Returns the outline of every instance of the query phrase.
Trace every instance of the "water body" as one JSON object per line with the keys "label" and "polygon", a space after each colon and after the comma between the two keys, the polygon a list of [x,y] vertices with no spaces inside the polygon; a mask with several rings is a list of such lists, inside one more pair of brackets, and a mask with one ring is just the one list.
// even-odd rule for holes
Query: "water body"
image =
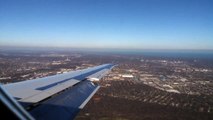
{"label": "water body", "polygon": [[118,51],[113,51],[111,52],[119,54],[134,55],[139,55],[151,57],[161,57],[178,58],[186,58],[203,59],[212,59],[213,61],[213,50],[122,50]]}

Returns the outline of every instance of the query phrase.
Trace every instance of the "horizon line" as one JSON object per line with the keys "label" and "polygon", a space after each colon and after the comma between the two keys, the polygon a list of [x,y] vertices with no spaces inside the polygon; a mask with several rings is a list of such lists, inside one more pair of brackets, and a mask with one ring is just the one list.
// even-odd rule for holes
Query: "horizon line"
{"label": "horizon line", "polygon": [[122,50],[120,51],[131,50],[129,51],[134,50],[132,51],[137,50],[158,50],[162,51],[166,50],[165,51],[169,50],[182,51],[186,50],[187,51],[213,51],[213,49],[203,49],[187,48],[111,48],[107,47],[103,48],[91,47],[75,47],[69,46],[71,47],[65,46],[67,47],[63,46],[65,47],[59,46],[23,46],[7,45],[9,46],[5,45],[0,45],[0,50],[3,49],[32,49],[30,50],[35,49],[35,50],[37,49],[41,49],[45,50],[44,49],[65,50]]}

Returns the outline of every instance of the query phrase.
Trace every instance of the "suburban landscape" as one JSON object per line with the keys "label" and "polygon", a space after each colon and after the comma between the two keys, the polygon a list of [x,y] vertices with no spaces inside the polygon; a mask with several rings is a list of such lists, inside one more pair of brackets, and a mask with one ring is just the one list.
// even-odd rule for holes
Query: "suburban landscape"
{"label": "suburban landscape", "polygon": [[42,52],[38,51],[34,52],[12,51],[5,51],[1,50],[0,55],[0,83],[5,84],[26,80],[30,80],[47,76],[65,73],[71,71],[82,69],[106,63],[112,63],[116,65],[107,76],[106,76],[98,82],[101,87],[95,95],[78,115],[75,120],[84,120],[89,119],[93,120],[98,119],[109,120],[129,120],[133,119],[140,120],[168,119],[187,120],[213,119],[213,64],[211,59],[203,58],[167,57],[149,56],[141,54],[114,54],[89,52],[67,52],[63,51],[57,52]]}

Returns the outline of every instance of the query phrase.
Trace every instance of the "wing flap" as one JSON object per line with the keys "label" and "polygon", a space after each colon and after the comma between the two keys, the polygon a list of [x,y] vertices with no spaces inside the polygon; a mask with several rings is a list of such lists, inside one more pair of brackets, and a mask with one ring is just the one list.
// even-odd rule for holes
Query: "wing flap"
{"label": "wing flap", "polygon": [[46,101],[42,103],[37,107],[30,111],[31,115],[36,119],[40,120],[41,119],[50,119],[54,120],[61,119],[73,119],[79,111],[81,109],[82,109],[89,100],[95,93],[98,90],[99,86],[97,85],[92,84],[90,81],[86,80],[81,82],[75,86],[61,93]]}

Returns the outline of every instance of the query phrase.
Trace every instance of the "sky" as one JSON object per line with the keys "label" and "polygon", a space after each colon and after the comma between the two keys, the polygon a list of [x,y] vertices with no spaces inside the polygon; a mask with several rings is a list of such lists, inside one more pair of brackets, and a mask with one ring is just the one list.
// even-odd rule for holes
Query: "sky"
{"label": "sky", "polygon": [[58,47],[81,48],[96,48],[141,49],[213,49],[213,0],[0,0],[0,46],[37,47]]}

